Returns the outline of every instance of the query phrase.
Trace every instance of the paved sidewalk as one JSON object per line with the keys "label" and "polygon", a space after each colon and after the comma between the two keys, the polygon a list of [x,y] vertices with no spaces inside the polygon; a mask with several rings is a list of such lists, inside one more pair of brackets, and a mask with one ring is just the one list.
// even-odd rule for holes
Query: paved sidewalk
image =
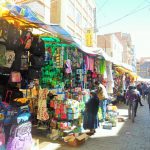
{"label": "paved sidewalk", "polygon": [[119,115],[123,116],[125,118],[125,122],[121,123],[118,123],[117,127],[113,127],[113,129],[112,130],[102,129],[101,127],[97,129],[97,130],[96,134],[90,137],[82,146],[78,147],[72,147],[64,145],[61,145],[57,143],[51,143],[47,142],[42,143],[40,147],[41,147],[40,150],[50,150],[48,149],[55,150],[150,150],[150,115],[146,101],[143,101],[144,106],[143,107],[139,106],[138,109],[137,116],[135,119],[135,123],[132,123],[127,117],[127,106],[123,105],[119,107]]}

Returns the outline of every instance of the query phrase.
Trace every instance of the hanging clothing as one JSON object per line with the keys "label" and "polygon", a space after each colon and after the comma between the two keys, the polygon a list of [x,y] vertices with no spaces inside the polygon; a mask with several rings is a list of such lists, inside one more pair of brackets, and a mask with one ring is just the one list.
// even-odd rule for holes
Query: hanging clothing
{"label": "hanging clothing", "polygon": [[72,61],[68,59],[67,61],[66,59],[66,65],[65,63],[66,69],[67,70],[65,70],[67,74],[72,73],[71,62]]}
{"label": "hanging clothing", "polygon": [[87,54],[85,57],[84,55],[84,61],[86,66],[86,70],[89,70],[93,72],[94,70],[94,58],[90,58]]}
{"label": "hanging clothing", "polygon": [[100,59],[100,69],[99,67],[100,71],[100,74],[104,75],[104,74],[106,70],[106,61],[104,59]]}
{"label": "hanging clothing", "polygon": [[49,119],[49,116],[47,110],[47,96],[49,91],[47,90],[49,89],[41,89],[39,92],[38,106],[37,119],[43,121],[45,121]]}

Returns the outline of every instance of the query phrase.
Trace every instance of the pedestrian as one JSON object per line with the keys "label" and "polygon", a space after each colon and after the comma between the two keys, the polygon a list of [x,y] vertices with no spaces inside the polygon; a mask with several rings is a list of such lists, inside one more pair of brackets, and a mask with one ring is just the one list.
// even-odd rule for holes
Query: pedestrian
{"label": "pedestrian", "polygon": [[130,107],[128,108],[129,120],[131,117],[131,110],[133,106],[133,112],[132,113],[134,113],[134,117],[136,117],[137,110],[138,106],[138,101],[140,96],[138,92],[137,91],[135,86],[129,86],[129,88],[126,94],[126,97],[127,105]]}
{"label": "pedestrian", "polygon": [[95,129],[99,126],[98,114],[99,104],[99,100],[95,91],[94,90],[90,92],[90,98],[88,102],[86,103],[84,117],[83,125],[84,129],[90,129],[90,133],[94,134],[95,133]]}
{"label": "pedestrian", "polygon": [[148,98],[147,99],[149,107],[149,112],[150,110],[150,86],[148,89]]}
{"label": "pedestrian", "polygon": [[102,112],[102,121],[104,122],[106,118],[106,110],[107,106],[108,94],[104,85],[100,83],[101,84],[97,83],[96,84],[96,85],[99,84],[97,87],[97,95],[99,99],[100,103],[100,105]]}
{"label": "pedestrian", "polygon": [[141,101],[142,95],[142,91],[141,84],[138,84],[136,87],[137,91],[139,95],[139,100],[138,101],[140,105],[140,106],[144,106]]}
{"label": "pedestrian", "polygon": [[147,89],[147,87],[146,83],[143,83],[142,81],[141,85],[142,91],[142,96],[144,101],[146,97],[146,93],[145,93]]}

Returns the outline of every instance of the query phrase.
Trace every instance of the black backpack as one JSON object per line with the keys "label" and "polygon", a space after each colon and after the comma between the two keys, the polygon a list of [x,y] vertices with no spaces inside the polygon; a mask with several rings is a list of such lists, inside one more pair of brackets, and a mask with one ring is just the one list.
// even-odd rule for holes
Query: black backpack
{"label": "black backpack", "polygon": [[39,69],[43,67],[42,66],[44,65],[44,60],[43,56],[41,56],[31,55],[30,60],[32,67],[35,68]]}
{"label": "black backpack", "polygon": [[37,56],[44,56],[45,54],[45,45],[43,40],[38,38],[39,37],[34,37],[32,43],[30,50],[30,53]]}
{"label": "black backpack", "polygon": [[7,36],[7,42],[6,40],[7,44],[7,49],[10,50],[15,50],[16,49],[18,44],[18,40],[20,36],[20,32],[19,31],[13,24],[9,24]]}
{"label": "black backpack", "polygon": [[41,78],[42,73],[41,69],[36,69],[32,67],[29,67],[28,72],[28,79],[31,80],[37,79]]}

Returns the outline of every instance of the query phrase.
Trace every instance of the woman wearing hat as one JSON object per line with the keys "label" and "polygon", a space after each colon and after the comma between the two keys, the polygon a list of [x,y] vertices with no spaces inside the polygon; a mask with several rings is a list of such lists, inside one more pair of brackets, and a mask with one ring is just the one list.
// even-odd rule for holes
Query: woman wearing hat
{"label": "woman wearing hat", "polygon": [[86,107],[84,117],[84,121],[83,125],[84,129],[90,129],[91,134],[92,133],[95,133],[95,130],[98,126],[98,117],[97,113],[98,115],[99,104],[99,100],[97,96],[95,91],[91,91],[90,93],[90,97],[91,96],[89,100],[86,104]]}

